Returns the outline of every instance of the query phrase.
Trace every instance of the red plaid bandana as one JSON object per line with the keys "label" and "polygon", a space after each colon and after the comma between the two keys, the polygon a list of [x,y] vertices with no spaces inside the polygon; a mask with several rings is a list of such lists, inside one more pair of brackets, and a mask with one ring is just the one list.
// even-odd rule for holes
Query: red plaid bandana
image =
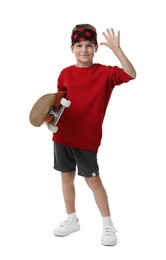
{"label": "red plaid bandana", "polygon": [[78,42],[84,41],[88,40],[86,41],[90,41],[92,42],[96,45],[98,44],[97,41],[97,36],[96,32],[91,29],[81,28],[78,29],[72,33],[71,37],[71,41],[72,45],[73,45]]}

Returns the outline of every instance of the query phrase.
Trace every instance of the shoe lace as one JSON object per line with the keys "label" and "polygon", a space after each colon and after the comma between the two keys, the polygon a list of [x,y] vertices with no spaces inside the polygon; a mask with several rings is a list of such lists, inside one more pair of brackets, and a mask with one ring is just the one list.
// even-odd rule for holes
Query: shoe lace
{"label": "shoe lace", "polygon": [[60,223],[60,225],[61,227],[66,226],[68,226],[72,224],[73,223],[75,222],[71,220],[64,220],[64,221]]}
{"label": "shoe lace", "polygon": [[104,230],[105,235],[109,236],[113,236],[117,231],[114,227],[105,227]]}

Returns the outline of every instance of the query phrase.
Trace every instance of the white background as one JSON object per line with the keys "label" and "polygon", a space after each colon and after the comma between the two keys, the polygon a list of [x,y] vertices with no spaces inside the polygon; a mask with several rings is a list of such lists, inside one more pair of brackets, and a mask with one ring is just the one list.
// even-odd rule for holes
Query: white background
{"label": "white background", "polygon": [[[166,195],[165,186],[165,179],[166,169],[165,165],[166,139],[165,114],[166,110],[165,99],[165,20],[164,1],[139,1],[127,0],[107,1],[45,0],[5,0],[0,2],[0,83],[1,91],[0,100],[1,122],[0,149],[0,233],[1,243],[0,258],[4,260],[9,259],[50,259],[80,259],[80,257],[87,259],[126,259],[130,260],[145,259],[166,259],[165,246],[166,223],[165,200]],[[81,226],[81,231],[64,238],[53,237],[52,231],[66,216],[61,190],[61,181],[59,173],[52,170],[53,160],[53,153],[52,134],[45,127],[35,128],[29,124],[29,112],[33,103],[39,96],[48,92],[55,92],[57,78],[62,68],[75,63],[74,57],[70,50],[70,37],[72,28],[79,23],[91,23],[96,27],[98,34],[98,42],[103,41],[102,32],[111,27],[121,31],[121,47],[136,68],[137,74],[137,79],[121,86],[115,88],[107,111],[103,129],[103,138],[98,157],[101,176],[108,193],[114,224],[118,231],[118,245],[112,248],[101,246],[100,241],[102,226],[101,218],[94,202],[92,194],[81,177],[76,178],[76,189],[77,193],[76,204]],[[104,46],[100,46],[94,61],[105,64],[120,65],[118,61],[111,51]]]}

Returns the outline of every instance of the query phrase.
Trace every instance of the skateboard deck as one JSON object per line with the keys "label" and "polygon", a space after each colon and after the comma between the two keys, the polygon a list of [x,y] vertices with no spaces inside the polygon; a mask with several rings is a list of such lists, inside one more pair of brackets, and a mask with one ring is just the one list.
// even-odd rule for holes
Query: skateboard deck
{"label": "skateboard deck", "polygon": [[66,92],[64,91],[59,91],[61,92],[53,93],[49,93],[42,96],[36,101],[32,107],[30,112],[29,119],[31,124],[36,127],[40,127],[43,123],[47,124],[49,129],[53,132],[57,132],[58,129],[57,124],[65,108],[70,106],[71,102],[65,98],[66,96]]}

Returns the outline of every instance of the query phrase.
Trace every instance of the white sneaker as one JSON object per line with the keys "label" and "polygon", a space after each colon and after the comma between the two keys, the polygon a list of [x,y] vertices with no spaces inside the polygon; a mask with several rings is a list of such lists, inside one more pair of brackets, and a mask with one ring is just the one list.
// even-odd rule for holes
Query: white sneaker
{"label": "white sneaker", "polygon": [[61,237],[67,236],[72,233],[80,230],[79,220],[77,219],[76,221],[72,220],[66,220],[61,223],[60,224],[53,232],[54,235],[57,236],[63,236]]}
{"label": "white sneaker", "polygon": [[107,226],[109,227],[105,227],[103,230],[101,241],[101,244],[107,246],[113,246],[117,244],[117,239],[116,234],[117,230],[112,226]]}

